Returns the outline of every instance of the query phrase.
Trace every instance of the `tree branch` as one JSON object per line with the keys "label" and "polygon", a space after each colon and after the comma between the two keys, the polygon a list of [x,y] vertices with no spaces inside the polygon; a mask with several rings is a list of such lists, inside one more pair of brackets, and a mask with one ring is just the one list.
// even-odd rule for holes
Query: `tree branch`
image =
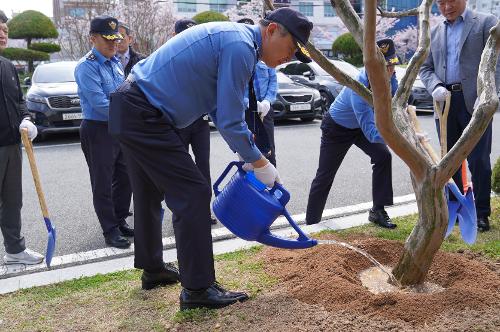
{"label": "tree branch", "polygon": [[496,89],[495,80],[495,75],[500,47],[500,21],[497,25],[490,30],[490,36],[483,51],[479,67],[478,84],[478,101],[473,113],[472,118],[459,139],[449,152],[447,153],[438,165],[437,176],[439,182],[444,184],[450,179],[478,142],[490,123],[499,105],[499,100]]}
{"label": "tree branch", "polygon": [[416,16],[420,13],[418,8],[414,8],[409,10],[396,12],[391,12],[385,11],[379,6],[378,5],[377,9],[379,12],[379,16],[389,18],[398,18],[412,16]]}
{"label": "tree branch", "polygon": [[407,101],[413,85],[417,76],[419,69],[427,57],[429,52],[430,38],[430,20],[429,22],[430,9],[433,3],[433,0],[424,0],[418,8],[419,33],[418,42],[418,47],[414,55],[411,59],[409,63],[404,76],[399,83],[398,89],[394,97],[394,100],[397,105],[404,105]]}
{"label": "tree branch", "polygon": [[[416,149],[415,145],[410,143],[401,133],[396,126],[392,114],[392,102],[390,86],[390,82],[386,68],[386,61],[376,45],[376,0],[366,0],[365,5],[364,28],[364,45],[363,49],[365,69],[368,75],[372,90],[376,124],[380,133],[389,147],[407,164],[417,180],[422,180],[425,176],[428,165],[427,161],[420,152]],[[410,122],[408,116],[406,116],[404,123],[408,124]]]}

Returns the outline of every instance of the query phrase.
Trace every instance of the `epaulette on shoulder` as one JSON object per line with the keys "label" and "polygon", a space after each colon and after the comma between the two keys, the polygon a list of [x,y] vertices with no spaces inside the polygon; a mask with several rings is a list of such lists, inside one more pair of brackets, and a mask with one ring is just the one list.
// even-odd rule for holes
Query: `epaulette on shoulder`
{"label": "epaulette on shoulder", "polygon": [[87,55],[86,59],[92,61],[96,60],[96,56],[91,52]]}

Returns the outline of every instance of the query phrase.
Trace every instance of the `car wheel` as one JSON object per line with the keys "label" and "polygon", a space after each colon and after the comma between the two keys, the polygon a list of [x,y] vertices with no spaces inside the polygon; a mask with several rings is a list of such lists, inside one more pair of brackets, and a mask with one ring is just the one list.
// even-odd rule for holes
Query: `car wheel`
{"label": "car wheel", "polygon": [[46,140],[47,138],[47,134],[42,131],[39,131],[36,137],[33,141],[34,142],[42,142]]}
{"label": "car wheel", "polygon": [[320,94],[322,102],[321,110],[321,114],[317,114],[322,118],[325,113],[329,111],[330,106],[333,101],[331,97],[328,92],[324,91],[320,91]]}

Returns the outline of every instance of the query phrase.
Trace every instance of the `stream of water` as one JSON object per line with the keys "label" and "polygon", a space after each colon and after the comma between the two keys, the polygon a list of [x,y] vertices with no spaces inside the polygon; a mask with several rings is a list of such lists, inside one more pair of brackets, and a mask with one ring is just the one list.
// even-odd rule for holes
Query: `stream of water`
{"label": "stream of water", "polygon": [[392,272],[385,267],[369,254],[363,250],[347,243],[334,240],[321,240],[317,239],[318,244],[325,244],[341,246],[347,248],[356,252],[364,256],[389,277],[390,283],[401,289],[402,286],[392,273]]}

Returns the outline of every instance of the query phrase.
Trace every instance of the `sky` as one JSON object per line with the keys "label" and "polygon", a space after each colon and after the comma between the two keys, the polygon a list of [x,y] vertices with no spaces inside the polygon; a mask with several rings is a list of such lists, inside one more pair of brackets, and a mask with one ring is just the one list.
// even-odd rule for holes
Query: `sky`
{"label": "sky", "polygon": [[52,0],[0,0],[0,9],[4,11],[8,18],[12,18],[12,13],[18,13],[27,10],[36,10],[41,12],[49,17],[53,17]]}

